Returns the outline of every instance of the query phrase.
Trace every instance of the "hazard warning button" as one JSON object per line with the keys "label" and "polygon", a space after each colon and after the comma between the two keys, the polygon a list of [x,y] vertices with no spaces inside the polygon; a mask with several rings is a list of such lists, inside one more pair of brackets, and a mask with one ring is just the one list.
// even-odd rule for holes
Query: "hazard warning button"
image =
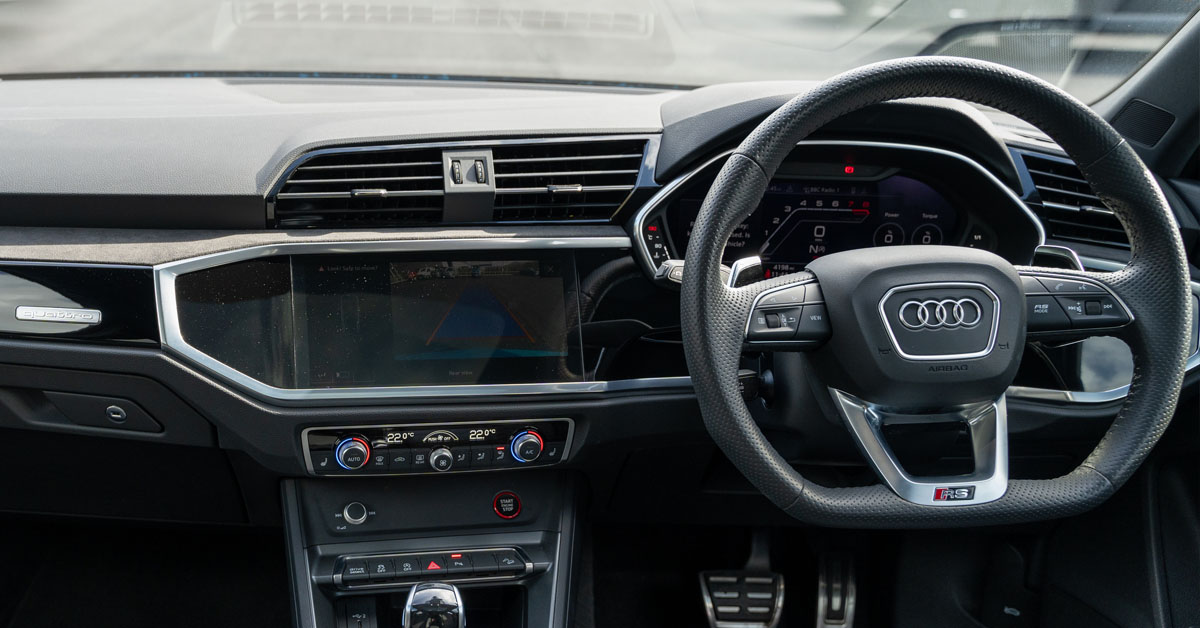
{"label": "hazard warning button", "polygon": [[428,574],[434,574],[446,571],[447,562],[444,555],[438,554],[432,555],[422,555],[420,561],[423,573]]}

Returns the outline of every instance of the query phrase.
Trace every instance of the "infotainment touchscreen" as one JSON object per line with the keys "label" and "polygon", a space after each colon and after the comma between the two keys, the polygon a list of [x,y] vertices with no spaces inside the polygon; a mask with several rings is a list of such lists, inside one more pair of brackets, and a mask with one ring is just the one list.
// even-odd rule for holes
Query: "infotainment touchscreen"
{"label": "infotainment touchscreen", "polygon": [[297,361],[307,381],[298,383],[303,387],[343,387],[554,382],[579,380],[582,367],[577,315],[574,268],[570,254],[540,252],[521,255],[522,259],[502,259],[485,255],[424,257],[384,255],[293,257],[298,315]]}

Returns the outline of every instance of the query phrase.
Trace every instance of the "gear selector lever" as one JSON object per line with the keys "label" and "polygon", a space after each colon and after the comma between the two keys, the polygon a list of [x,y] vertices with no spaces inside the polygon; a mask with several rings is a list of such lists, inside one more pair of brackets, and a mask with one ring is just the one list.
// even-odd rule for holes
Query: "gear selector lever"
{"label": "gear selector lever", "polygon": [[403,611],[402,621],[404,628],[466,628],[465,617],[461,595],[457,587],[449,584],[437,582],[423,582],[414,586],[410,592]]}

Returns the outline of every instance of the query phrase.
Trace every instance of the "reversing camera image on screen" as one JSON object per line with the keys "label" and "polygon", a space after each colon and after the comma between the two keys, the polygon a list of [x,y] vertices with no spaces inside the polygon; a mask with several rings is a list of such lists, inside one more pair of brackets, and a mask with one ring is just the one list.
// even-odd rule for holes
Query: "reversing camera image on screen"
{"label": "reversing camera image on screen", "polygon": [[[395,359],[402,372],[427,374],[433,381],[472,382],[497,379],[495,369],[508,369],[507,381],[527,381],[532,377],[552,373],[567,355],[567,323],[565,314],[563,270],[559,262],[495,260],[488,261],[392,262],[389,267]],[[533,359],[505,366],[490,363],[514,358]]]}

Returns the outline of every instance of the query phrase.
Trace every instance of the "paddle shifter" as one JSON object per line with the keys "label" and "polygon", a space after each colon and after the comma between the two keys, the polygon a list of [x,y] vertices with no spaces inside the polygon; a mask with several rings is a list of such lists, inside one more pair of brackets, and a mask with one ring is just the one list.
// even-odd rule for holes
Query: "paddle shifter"
{"label": "paddle shifter", "polygon": [[460,591],[453,585],[437,582],[423,582],[413,586],[405,605],[402,618],[404,628],[466,628],[465,617]]}

